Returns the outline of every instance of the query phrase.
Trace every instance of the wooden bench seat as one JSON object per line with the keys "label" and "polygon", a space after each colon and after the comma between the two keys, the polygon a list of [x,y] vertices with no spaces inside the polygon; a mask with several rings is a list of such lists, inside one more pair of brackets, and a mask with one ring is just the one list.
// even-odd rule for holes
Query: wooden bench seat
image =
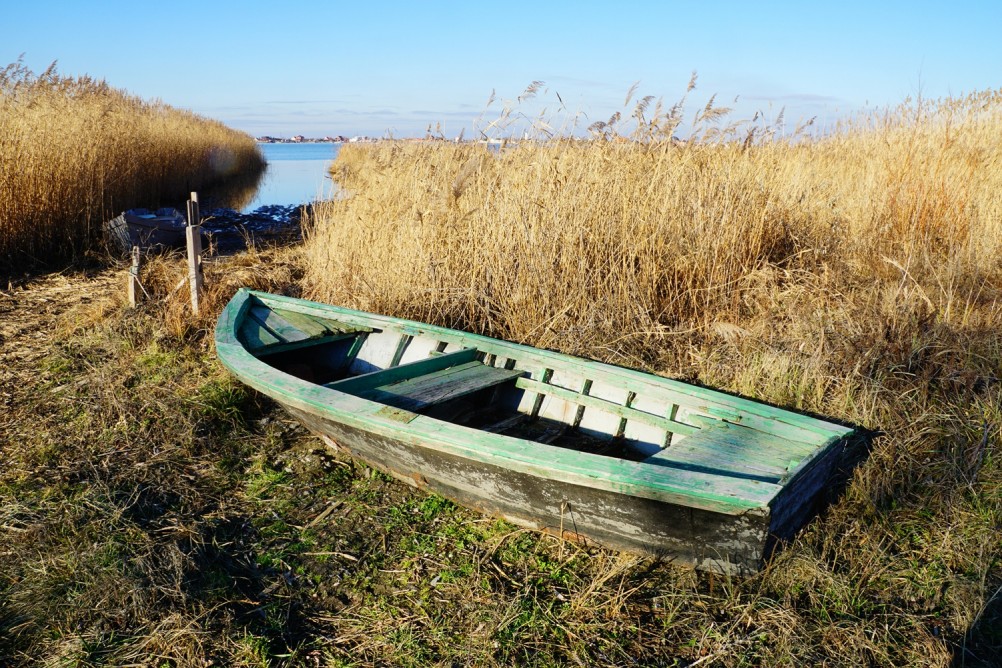
{"label": "wooden bench seat", "polygon": [[780,481],[805,457],[815,450],[809,445],[787,440],[739,425],[720,423],[681,439],[676,443],[648,457],[644,462],[689,470],[694,470],[773,483]]}
{"label": "wooden bench seat", "polygon": [[358,396],[389,405],[398,408],[415,412],[426,408],[513,380],[521,375],[522,371],[500,369],[486,365],[478,361],[473,361],[439,371],[394,383],[392,383],[361,392]]}
{"label": "wooden bench seat", "polygon": [[328,320],[315,318],[296,312],[269,308],[259,305],[250,307],[249,317],[242,324],[239,335],[250,352],[262,356],[354,337],[371,332],[372,328],[352,326]]}
{"label": "wooden bench seat", "polygon": [[498,385],[521,376],[525,372],[518,370],[508,370],[489,366],[478,360],[475,348],[452,352],[326,384],[327,387],[348,393],[397,408],[410,411],[416,411]]}

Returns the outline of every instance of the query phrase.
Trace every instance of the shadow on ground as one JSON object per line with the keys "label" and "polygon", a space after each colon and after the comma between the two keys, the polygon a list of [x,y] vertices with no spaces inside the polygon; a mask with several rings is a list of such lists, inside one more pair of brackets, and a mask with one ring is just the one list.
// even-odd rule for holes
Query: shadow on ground
{"label": "shadow on ground", "polygon": [[978,668],[1002,665],[1002,589],[998,589],[986,605],[979,618],[969,630],[964,640],[964,644],[956,649],[953,662],[954,668]]}

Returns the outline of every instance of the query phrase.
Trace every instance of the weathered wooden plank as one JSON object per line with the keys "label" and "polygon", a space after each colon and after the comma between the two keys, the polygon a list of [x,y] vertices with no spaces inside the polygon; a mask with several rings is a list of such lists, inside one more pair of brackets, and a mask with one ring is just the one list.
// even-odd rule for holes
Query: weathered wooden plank
{"label": "weathered wooden plank", "polygon": [[[532,418],[537,417],[541,409],[545,395],[546,394],[539,390],[533,390],[538,393],[534,399],[530,414]],[[553,374],[553,368],[546,368],[543,372],[541,380],[538,384],[542,386],[547,386]],[[525,386],[521,386],[524,390]]]}
{"label": "weathered wooden plank", "polygon": [[[673,459],[669,456],[655,455],[643,461],[649,464],[669,468],[674,471],[683,470],[716,476],[722,481],[745,480],[780,485],[783,477],[782,472],[765,469],[761,470],[753,466],[743,467],[731,467],[725,466],[714,460],[703,462],[697,462]],[[721,492],[731,488],[728,483],[722,483]]]}
{"label": "weathered wooden plank", "polygon": [[685,438],[668,448],[647,458],[644,462],[666,466],[698,467],[707,471],[776,483],[780,482],[788,475],[792,456],[797,458],[796,447],[804,445],[784,441],[768,434],[732,425],[720,424]]}
{"label": "weathered wooden plank", "polygon": [[763,404],[753,406],[757,410],[735,410],[725,407],[707,406],[701,410],[710,416],[738,424],[744,424],[763,431],[768,431],[785,438],[812,443],[823,442],[833,437],[843,435],[851,430],[841,426],[821,421],[814,418]]}
{"label": "weathered wooden plank", "polygon": [[529,419],[527,415],[522,413],[518,413],[514,415],[503,419],[491,424],[481,427],[482,431],[494,433],[501,433],[524,422]]}
{"label": "weathered wooden plank", "polygon": [[308,335],[294,326],[276,312],[264,306],[252,306],[250,310],[250,317],[265,327],[283,343],[293,343],[309,339]]}
{"label": "weathered wooden plank", "polygon": [[[299,349],[312,347],[347,339],[353,339],[352,350],[348,355],[356,355],[364,340],[366,333],[336,333],[317,338],[304,339],[299,341],[283,343],[277,341],[274,343],[253,351],[258,357],[262,358],[279,353]],[[254,322],[250,318],[248,322]]]}
{"label": "weathered wooden plank", "polygon": [[353,394],[417,376],[435,372],[459,364],[472,361],[476,358],[478,351],[471,348],[444,354],[360,375],[326,384],[326,387]]}
{"label": "weathered wooden plank", "polygon": [[343,366],[346,370],[350,367],[357,357],[369,334],[368,332],[362,332],[354,334],[355,339],[351,347],[346,354]]}
{"label": "weathered wooden plank", "polygon": [[[625,432],[628,420],[624,415],[621,419],[616,431],[615,436],[617,438],[622,438]],[[624,406],[627,408],[631,408],[632,404],[636,397],[636,393],[632,391],[628,393]]]}
{"label": "weathered wooden plank", "polygon": [[[679,405],[674,403],[669,407],[667,418],[671,421],[675,421],[679,409]],[[672,444],[674,434],[670,431],[666,431],[665,437],[663,442],[662,447],[667,448]]]}
{"label": "weathered wooden plank", "polygon": [[793,537],[797,530],[802,526],[847,483],[850,470],[856,463],[850,452],[864,445],[860,437],[851,435],[833,443],[817,455],[802,462],[784,489],[771,504],[770,538],[785,540]]}
{"label": "weathered wooden plank", "polygon": [[289,310],[283,309],[274,309],[276,314],[311,338],[318,338],[337,331],[343,331],[327,325],[327,321],[322,321],[304,314]]}
{"label": "weathered wooden plank", "polygon": [[568,428],[567,424],[559,423],[545,430],[540,434],[532,438],[535,442],[546,444],[552,443],[565,434]]}
{"label": "weathered wooden plank", "polygon": [[280,340],[269,331],[261,324],[253,319],[247,318],[242,323],[240,327],[240,338],[244,341],[249,352],[255,352],[263,348],[280,343]]}
{"label": "weathered wooden plank", "polygon": [[656,415],[624,406],[602,399],[557,386],[546,384],[529,378],[521,377],[516,382],[516,386],[529,391],[552,395],[559,398],[588,407],[596,408],[627,419],[636,420],[664,430],[682,434],[691,434],[699,432],[699,428]]}
{"label": "weathered wooden plank", "polygon": [[[572,425],[575,429],[579,427],[584,416],[586,405],[580,404],[577,409],[575,415]],[[593,381],[589,379],[585,379],[581,393],[583,395],[588,395],[592,387]]]}
{"label": "weathered wooden plank", "polygon": [[[817,446],[784,439],[740,425],[718,424],[717,437],[721,443],[726,445],[734,454],[762,464],[779,467],[785,471],[789,470],[789,465],[793,462],[795,467],[805,457],[824,449],[823,445]],[[677,445],[684,446],[686,442],[682,441]]]}
{"label": "weathered wooden plank", "polygon": [[524,372],[518,371],[508,371],[487,366],[478,361],[473,361],[431,373],[379,386],[375,388],[356,393],[358,396],[406,410],[415,411],[501,384],[519,377]]}
{"label": "weathered wooden plank", "polygon": [[408,347],[415,337],[405,334],[401,336],[389,366],[393,367],[399,365],[402,358]]}
{"label": "weathered wooden plank", "polygon": [[[411,446],[391,438],[355,430],[343,424],[325,422],[308,413],[293,409],[293,414],[315,432],[325,433],[355,456],[413,486],[428,489],[464,505],[536,530],[567,530],[562,537],[581,541],[593,540],[608,547],[661,556],[671,560],[729,573],[746,573],[759,569],[767,534],[768,515],[754,512],[723,514],[641,497],[624,497],[613,491],[514,471],[498,463],[480,462],[440,450]],[[595,460],[612,462],[611,458],[591,456]]]}
{"label": "weathered wooden plank", "polygon": [[198,196],[197,192],[191,192],[191,197],[188,203],[188,224],[185,230],[188,264],[188,272],[191,306],[194,314],[198,316],[200,305],[200,299],[204,278],[202,263],[201,228],[201,221]]}

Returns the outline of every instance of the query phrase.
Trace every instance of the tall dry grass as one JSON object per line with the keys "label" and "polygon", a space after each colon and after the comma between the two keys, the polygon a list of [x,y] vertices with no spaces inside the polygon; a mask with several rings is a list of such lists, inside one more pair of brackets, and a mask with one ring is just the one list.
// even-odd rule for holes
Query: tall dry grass
{"label": "tall dry grass", "polygon": [[262,171],[264,161],[253,139],[224,125],[157,101],[145,101],[90,77],[61,77],[53,66],[37,76],[17,61],[0,70],[0,262],[8,267],[81,255],[98,241],[101,222],[132,206],[157,206],[183,201],[191,190],[201,190],[247,172]]}
{"label": "tall dry grass", "polygon": [[306,292],[320,300],[446,324],[693,380],[778,404],[846,420],[885,432],[842,500],[790,548],[765,575],[728,593],[741,604],[725,646],[739,647],[752,627],[772,638],[777,662],[813,660],[850,664],[939,664],[966,656],[963,647],[986,620],[999,620],[1002,478],[996,461],[1002,420],[999,380],[1002,369],[1002,90],[956,99],[907,102],[895,110],[854,119],[827,136],[783,138],[737,122],[718,132],[712,103],[697,141],[674,142],[678,109],[646,119],[641,109],[631,138],[616,132],[617,117],[591,128],[597,139],[519,142],[494,153],[476,144],[395,143],[343,148],[332,170],[350,197],[318,206],[306,249]]}

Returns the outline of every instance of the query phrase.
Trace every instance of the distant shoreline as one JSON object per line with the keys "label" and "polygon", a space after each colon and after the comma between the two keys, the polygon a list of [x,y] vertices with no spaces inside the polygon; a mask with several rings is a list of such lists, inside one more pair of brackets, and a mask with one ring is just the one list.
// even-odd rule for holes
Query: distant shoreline
{"label": "distant shoreline", "polygon": [[300,144],[304,143],[325,144],[346,143],[350,140],[346,138],[325,138],[321,139],[315,138],[302,138],[298,139],[288,138],[264,137],[259,137],[254,140],[260,144],[271,144],[275,143],[284,144]]}

